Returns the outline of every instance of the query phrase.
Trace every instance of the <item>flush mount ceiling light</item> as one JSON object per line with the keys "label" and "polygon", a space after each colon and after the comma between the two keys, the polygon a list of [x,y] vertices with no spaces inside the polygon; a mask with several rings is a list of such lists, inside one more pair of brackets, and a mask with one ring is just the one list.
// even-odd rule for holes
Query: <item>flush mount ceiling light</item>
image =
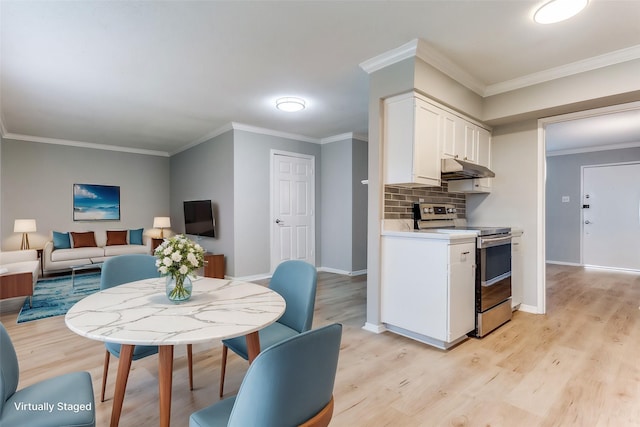
{"label": "flush mount ceiling light", "polygon": [[305,109],[305,102],[303,99],[294,97],[284,97],[276,100],[276,108],[283,111],[290,112],[296,112]]}
{"label": "flush mount ceiling light", "polygon": [[549,24],[559,22],[570,18],[582,11],[588,5],[588,0],[551,0],[543,5],[535,12],[534,17],[535,22],[542,24]]}

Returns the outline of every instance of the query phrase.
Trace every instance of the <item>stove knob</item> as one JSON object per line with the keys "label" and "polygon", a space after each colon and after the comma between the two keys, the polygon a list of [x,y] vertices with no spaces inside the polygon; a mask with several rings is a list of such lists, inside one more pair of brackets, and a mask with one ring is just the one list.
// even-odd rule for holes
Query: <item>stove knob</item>
{"label": "stove knob", "polygon": [[447,208],[447,213],[456,213],[456,209],[454,208]]}

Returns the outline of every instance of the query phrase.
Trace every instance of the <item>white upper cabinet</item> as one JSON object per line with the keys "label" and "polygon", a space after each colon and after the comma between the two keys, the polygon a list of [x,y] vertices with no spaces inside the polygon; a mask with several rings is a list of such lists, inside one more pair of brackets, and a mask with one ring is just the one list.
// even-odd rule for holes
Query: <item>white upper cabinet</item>
{"label": "white upper cabinet", "polygon": [[391,185],[416,186],[440,186],[441,167],[440,156],[441,124],[441,111],[436,107],[415,96],[412,92],[387,99],[384,104],[384,142],[384,183]]}
{"label": "white upper cabinet", "polygon": [[[384,183],[390,185],[413,186],[441,186],[441,158],[454,158],[490,167],[490,149],[491,137],[490,132],[471,120],[467,119],[450,109],[415,92],[411,92],[386,99],[384,105],[383,137],[384,155]],[[490,185],[490,179],[482,179],[483,188]],[[466,192],[463,188],[456,191]]]}

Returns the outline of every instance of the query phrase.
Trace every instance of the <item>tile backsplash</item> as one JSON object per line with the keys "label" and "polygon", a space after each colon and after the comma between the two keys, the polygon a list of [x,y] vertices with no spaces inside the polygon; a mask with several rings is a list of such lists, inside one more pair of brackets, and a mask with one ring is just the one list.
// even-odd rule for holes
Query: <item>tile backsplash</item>
{"label": "tile backsplash", "polygon": [[418,202],[423,199],[424,203],[443,204],[450,204],[455,206],[458,218],[465,218],[466,199],[464,193],[448,193],[447,182],[444,182],[441,187],[416,187],[412,188],[389,186],[385,186],[384,199],[384,219],[413,219],[413,204]]}

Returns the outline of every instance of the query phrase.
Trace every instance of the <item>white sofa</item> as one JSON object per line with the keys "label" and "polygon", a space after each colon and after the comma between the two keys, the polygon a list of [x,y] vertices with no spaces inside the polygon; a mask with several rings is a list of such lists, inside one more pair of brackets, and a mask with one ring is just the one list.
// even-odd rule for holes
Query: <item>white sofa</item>
{"label": "white sofa", "polygon": [[151,238],[143,236],[143,245],[130,244],[127,237],[127,244],[111,245],[107,245],[107,232],[104,230],[94,232],[96,247],[73,247],[73,238],[72,241],[72,247],[68,249],[55,249],[53,239],[47,242],[43,249],[43,267],[45,272],[52,272],[69,269],[73,266],[85,265],[102,262],[108,257],[125,254],[151,254]]}
{"label": "white sofa", "polygon": [[12,251],[0,252],[0,299],[11,298],[25,296],[31,297],[40,273],[40,263],[36,250],[22,250],[18,251]]}

